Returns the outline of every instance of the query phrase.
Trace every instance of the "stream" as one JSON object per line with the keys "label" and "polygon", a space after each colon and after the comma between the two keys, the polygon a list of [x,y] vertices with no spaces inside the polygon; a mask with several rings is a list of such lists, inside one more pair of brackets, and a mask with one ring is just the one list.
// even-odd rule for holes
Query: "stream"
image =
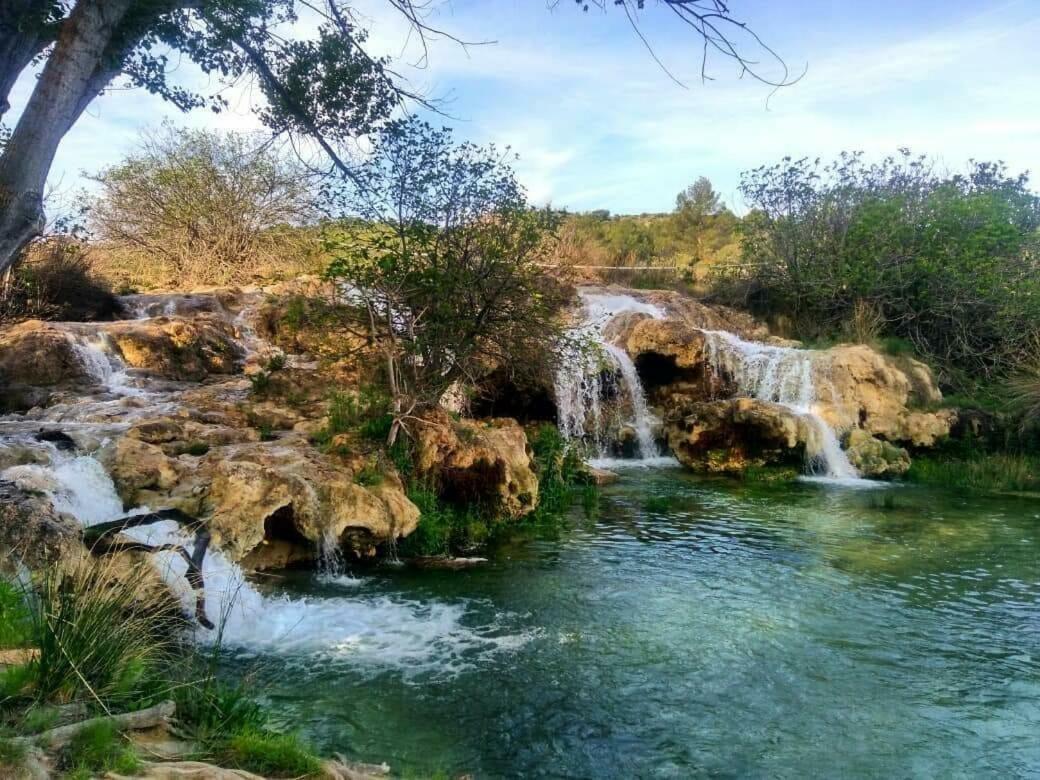
{"label": "stream", "polygon": [[[628,354],[606,338],[606,323],[618,314],[662,317],[662,310],[627,295],[583,294],[584,315],[576,334],[600,348],[569,364],[555,379],[562,431],[621,474],[619,482],[601,489],[597,508],[575,507],[560,529],[520,528],[487,550],[488,564],[463,571],[425,571],[389,564],[347,572],[333,545],[324,571],[267,573],[248,577],[216,549],[205,558],[207,600],[214,622],[223,622],[223,672],[266,701],[285,728],[299,729],[322,753],[389,765],[406,776],[621,778],[646,777],[1038,777],[1040,744],[1040,501],[1010,497],[974,497],[860,480],[817,410],[809,351],[749,342],[719,331],[704,331],[713,363],[747,396],[785,405],[818,428],[817,450],[808,453],[807,480],[781,485],[699,477],[680,469],[659,449],[658,424]],[[186,384],[157,380],[128,367],[93,325],[64,324],[95,384],[91,391],[30,413],[0,416],[0,451],[9,455],[0,477],[51,497],[56,507],[89,526],[146,508],[124,507],[100,456],[136,420],[178,411]],[[141,319],[200,306],[207,298],[139,296],[126,304]],[[193,599],[179,558],[167,552],[155,558],[190,610]],[[132,531],[151,543],[185,541],[171,522]],[[609,437],[621,427],[633,431],[635,458],[620,461]],[[249,356],[263,348],[241,314],[230,312]],[[77,440],[73,452],[38,437],[42,430],[61,430]],[[247,383],[234,376],[217,385],[232,399],[244,397]]]}
{"label": "stream", "polygon": [[[291,629],[279,649],[261,642],[229,656],[227,673],[247,676],[283,719],[324,748],[422,775],[469,772],[478,777],[1035,777],[1040,757],[1040,505],[1024,499],[964,498],[913,487],[865,490],[816,483],[770,486],[694,477],[675,468],[630,470],[604,491],[594,518],[574,509],[568,527],[558,534],[517,536],[494,547],[487,567],[461,572],[421,572],[393,567],[339,579],[300,573],[261,585],[268,593],[319,604],[350,599],[396,620],[394,629],[363,622],[319,649],[295,650]],[[298,633],[311,631],[304,617]]]}

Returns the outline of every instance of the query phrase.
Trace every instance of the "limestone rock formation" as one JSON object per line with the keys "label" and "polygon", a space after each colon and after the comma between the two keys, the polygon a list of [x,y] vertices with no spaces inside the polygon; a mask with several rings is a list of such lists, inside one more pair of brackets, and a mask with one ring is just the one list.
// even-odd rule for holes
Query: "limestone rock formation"
{"label": "limestone rock formation", "polygon": [[429,415],[417,429],[416,467],[419,474],[436,480],[444,496],[450,500],[479,502],[507,517],[518,518],[534,510],[538,500],[538,480],[533,468],[532,457],[524,429],[512,419],[494,419],[486,421],[454,420],[444,412]]}
{"label": "limestone rock formation", "polygon": [[189,320],[173,317],[160,317],[152,319],[119,321],[106,326],[105,332],[115,344],[126,363],[133,368],[144,369],[169,379],[186,380],[200,380],[211,374],[231,374],[240,370],[243,352],[236,342],[234,331],[224,319],[210,314],[198,313]]}
{"label": "limestone rock formation", "polygon": [[740,473],[751,467],[771,465],[802,465],[807,451],[815,452],[819,445],[817,432],[805,418],[778,404],[744,398],[692,403],[683,409],[673,411],[666,423],[667,441],[677,459],[684,465],[696,471],[712,473]]}
{"label": "limestone rock formation", "polygon": [[854,429],[849,435],[846,442],[846,454],[850,462],[862,476],[870,478],[889,478],[903,475],[910,468],[911,460],[907,450],[872,436],[864,430]]}
{"label": "limestone rock formation", "polygon": [[81,540],[81,526],[72,518],[57,512],[50,501],[38,491],[6,481],[0,481],[0,560],[3,568],[20,562],[32,569],[44,569],[61,560],[73,559],[86,553]]}
{"label": "limestone rock formation", "polygon": [[941,402],[942,396],[928,367],[916,360],[886,356],[865,345],[842,345],[820,352],[815,364],[817,375],[816,383],[821,396],[820,413],[834,428],[841,430],[860,428],[889,441],[906,442],[918,447],[931,446],[938,440],[947,436],[956,417],[949,409],[936,412],[913,411],[913,408]]}
{"label": "limestone rock formation", "polygon": [[[153,509],[176,508],[207,522],[215,544],[230,558],[256,568],[315,557],[320,544],[342,545],[361,555],[373,554],[376,545],[410,534],[418,523],[419,511],[407,498],[396,475],[384,474],[378,484],[357,485],[355,470],[321,454],[301,436],[290,435],[277,441],[256,441],[254,436],[221,426],[207,427],[197,422],[161,418],[136,424],[115,446],[110,472],[121,496],[128,505],[146,504]],[[191,450],[190,442],[199,442],[207,446]],[[278,548],[269,554],[264,548],[272,544]]]}

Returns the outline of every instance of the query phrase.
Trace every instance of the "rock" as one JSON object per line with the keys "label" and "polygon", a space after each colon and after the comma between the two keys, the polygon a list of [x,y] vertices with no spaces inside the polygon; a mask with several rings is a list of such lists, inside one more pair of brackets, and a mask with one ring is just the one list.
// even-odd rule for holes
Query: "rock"
{"label": "rock", "polygon": [[696,471],[715,473],[740,473],[751,467],[771,465],[803,465],[807,452],[815,452],[819,449],[818,433],[809,420],[778,404],[746,398],[694,403],[671,416],[665,425],[668,444],[678,460],[684,465]]}
{"label": "rock", "polygon": [[911,460],[908,452],[902,448],[874,437],[865,431],[856,429],[849,434],[846,443],[846,454],[850,462],[864,478],[889,478],[903,475],[910,468]]}
{"label": "rock", "polygon": [[243,351],[236,341],[233,329],[223,318],[201,312],[189,320],[173,317],[162,317],[146,320],[121,321],[106,325],[103,330],[116,345],[126,363],[132,367],[146,370],[169,379],[184,380],[200,380],[211,374],[231,374],[240,371]]}
{"label": "rock", "polygon": [[416,431],[416,467],[419,474],[436,480],[443,497],[452,501],[482,504],[506,517],[518,518],[534,510],[538,500],[538,480],[533,469],[532,457],[525,432],[515,420],[503,418],[480,422],[469,420],[454,420],[441,410],[428,415]]}
{"label": "rock", "polygon": [[54,387],[90,384],[94,381],[89,367],[76,347],[75,340],[68,332],[53,324],[31,319],[0,332],[0,411],[22,411],[48,402]]}
{"label": "rock", "polygon": [[615,483],[619,480],[619,475],[615,472],[605,469],[589,466],[587,472],[592,483],[598,486],[603,486]]}
{"label": "rock", "polygon": [[22,564],[33,570],[49,568],[59,561],[76,559],[86,554],[81,539],[81,527],[74,519],[56,511],[49,500],[41,492],[31,489],[28,480],[20,485],[10,481],[0,481],[0,548],[2,552],[0,568],[7,569],[11,566]]}
{"label": "rock", "polygon": [[865,345],[844,345],[820,352],[815,362],[815,382],[820,400],[819,413],[833,427],[841,431],[860,427],[873,435],[895,442],[906,442],[918,447],[931,446],[937,441],[948,436],[956,416],[948,410],[934,412],[912,411],[910,407],[941,402],[942,397],[927,366],[915,360],[885,356]]}
{"label": "rock", "polygon": [[[135,425],[116,445],[110,472],[122,498],[130,505],[146,504],[154,509],[176,508],[207,522],[215,545],[231,559],[254,568],[265,568],[315,560],[319,546],[331,540],[360,554],[373,554],[376,545],[410,534],[418,524],[419,512],[407,497],[397,476],[385,474],[379,484],[362,486],[355,482],[356,470],[336,462],[314,449],[305,438],[290,434],[284,439],[269,442],[234,440],[227,430],[218,426],[210,433],[198,422],[160,418]],[[198,455],[182,454],[184,443],[177,436],[213,443],[213,447]]]}

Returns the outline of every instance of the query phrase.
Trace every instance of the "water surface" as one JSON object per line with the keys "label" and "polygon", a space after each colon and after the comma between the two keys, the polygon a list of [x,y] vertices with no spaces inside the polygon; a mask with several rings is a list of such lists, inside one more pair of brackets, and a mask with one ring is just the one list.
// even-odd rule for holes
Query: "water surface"
{"label": "water surface", "polygon": [[231,664],[266,685],[274,709],[322,748],[417,774],[470,772],[479,777],[1040,777],[1040,503],[1023,499],[967,498],[907,487],[864,491],[813,484],[774,487],[695,478],[674,468],[629,472],[621,482],[603,490],[595,519],[575,510],[569,527],[557,533],[516,538],[496,546],[486,567],[459,573],[385,569],[335,581],[298,574],[263,586],[313,605],[348,604],[360,614],[355,626],[314,646],[288,627]]}

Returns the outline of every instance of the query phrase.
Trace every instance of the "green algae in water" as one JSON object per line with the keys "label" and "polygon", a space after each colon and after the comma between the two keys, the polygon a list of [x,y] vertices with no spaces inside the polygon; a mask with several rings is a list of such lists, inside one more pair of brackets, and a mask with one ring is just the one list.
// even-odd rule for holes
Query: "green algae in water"
{"label": "green algae in water", "polygon": [[[816,484],[779,485],[693,477],[677,470],[633,471],[601,492],[595,522],[576,509],[570,530],[500,541],[483,568],[454,572],[381,569],[343,587],[302,574],[287,579],[279,589],[296,597],[402,601],[453,611],[459,620],[384,665],[362,662],[366,626],[325,652],[293,655],[269,651],[242,666],[259,673],[271,704],[322,750],[390,765],[408,776],[551,777],[1030,777],[1040,760],[1040,501],[954,496],[911,486],[869,492]],[[458,645],[465,632],[484,641]]]}

